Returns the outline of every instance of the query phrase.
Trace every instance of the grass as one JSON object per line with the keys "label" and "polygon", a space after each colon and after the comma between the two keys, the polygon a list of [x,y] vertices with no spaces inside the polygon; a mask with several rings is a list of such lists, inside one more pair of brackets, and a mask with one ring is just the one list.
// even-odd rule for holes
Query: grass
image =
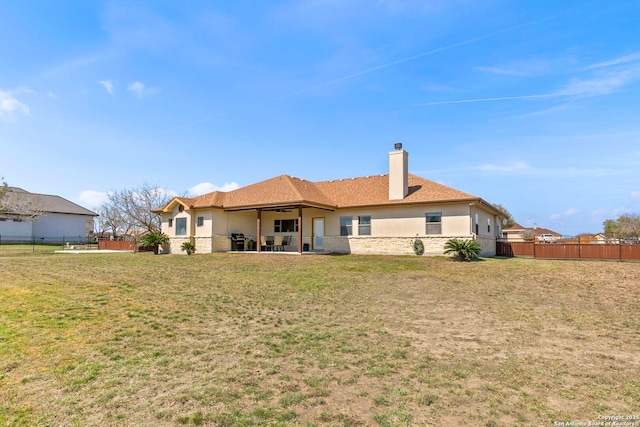
{"label": "grass", "polygon": [[456,263],[443,258],[364,256],[295,256],[228,254],[165,256],[143,254],[31,255],[3,257],[0,284],[0,426],[63,426],[266,426],[553,425],[554,421],[597,421],[599,415],[636,415],[640,402],[640,352],[640,264],[519,259],[488,259],[471,263]]}

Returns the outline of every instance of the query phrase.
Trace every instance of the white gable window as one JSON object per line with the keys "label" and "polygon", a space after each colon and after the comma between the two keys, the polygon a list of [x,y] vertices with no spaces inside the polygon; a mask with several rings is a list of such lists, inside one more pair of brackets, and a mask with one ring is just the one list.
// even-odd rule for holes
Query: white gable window
{"label": "white gable window", "polygon": [[442,212],[428,212],[425,214],[426,222],[426,235],[437,235],[442,234],[441,229],[441,224]]}
{"label": "white gable window", "polygon": [[186,229],[187,231],[186,222],[186,218],[176,218],[176,229],[175,234],[178,235],[186,235]]}

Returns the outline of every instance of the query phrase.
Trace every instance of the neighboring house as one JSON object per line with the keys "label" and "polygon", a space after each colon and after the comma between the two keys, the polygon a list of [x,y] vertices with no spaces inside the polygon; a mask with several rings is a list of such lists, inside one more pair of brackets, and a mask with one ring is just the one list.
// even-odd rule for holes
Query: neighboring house
{"label": "neighboring house", "polygon": [[66,237],[70,240],[86,239],[93,231],[93,221],[97,214],[59,196],[30,193],[22,189],[10,186],[0,202],[0,238],[10,240],[30,240],[34,238],[45,240],[59,240]]}
{"label": "neighboring house", "polygon": [[513,227],[502,229],[502,238],[508,242],[515,242],[534,241],[538,236],[545,235],[551,235],[557,239],[562,239],[562,234],[556,232],[548,229],[535,226],[530,228],[521,226],[520,224],[514,222]]}
{"label": "neighboring house", "polygon": [[291,240],[285,250],[365,254],[413,254],[411,243],[417,236],[424,242],[425,254],[442,254],[445,242],[451,238],[476,239],[481,243],[485,257],[495,255],[496,237],[500,236],[501,214],[495,207],[480,198],[408,173],[408,153],[398,144],[395,151],[389,152],[389,174],[315,182],[283,175],[228,192],[215,192],[192,198],[176,197],[156,212],[162,215],[162,231],[170,237],[170,246],[164,252],[181,253],[180,246],[185,240],[196,244],[197,253],[227,251],[232,248],[231,236],[240,232],[246,239],[256,241],[256,250],[263,250],[261,243],[270,238]]}

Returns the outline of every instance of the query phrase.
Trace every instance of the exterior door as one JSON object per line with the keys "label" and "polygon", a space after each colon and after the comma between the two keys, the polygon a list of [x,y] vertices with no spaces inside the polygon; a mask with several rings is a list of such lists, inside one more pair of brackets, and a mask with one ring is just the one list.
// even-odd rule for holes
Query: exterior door
{"label": "exterior door", "polygon": [[312,249],[317,250],[324,250],[324,218],[313,218],[312,243]]}

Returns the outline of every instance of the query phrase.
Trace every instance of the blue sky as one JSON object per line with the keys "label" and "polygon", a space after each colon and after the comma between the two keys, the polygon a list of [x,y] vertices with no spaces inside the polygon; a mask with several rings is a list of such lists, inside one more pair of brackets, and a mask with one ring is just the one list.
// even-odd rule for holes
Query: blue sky
{"label": "blue sky", "polygon": [[400,141],[408,152],[411,172],[505,206],[522,225],[545,227],[567,235],[602,231],[602,221],[627,212],[640,212],[640,3],[636,0],[600,1],[342,0],[251,1],[96,1],[22,2],[0,0],[0,174],[8,183],[36,193],[57,194],[92,209],[110,192],[151,183],[181,196],[242,186],[285,173],[312,181],[387,173],[387,153]]}

